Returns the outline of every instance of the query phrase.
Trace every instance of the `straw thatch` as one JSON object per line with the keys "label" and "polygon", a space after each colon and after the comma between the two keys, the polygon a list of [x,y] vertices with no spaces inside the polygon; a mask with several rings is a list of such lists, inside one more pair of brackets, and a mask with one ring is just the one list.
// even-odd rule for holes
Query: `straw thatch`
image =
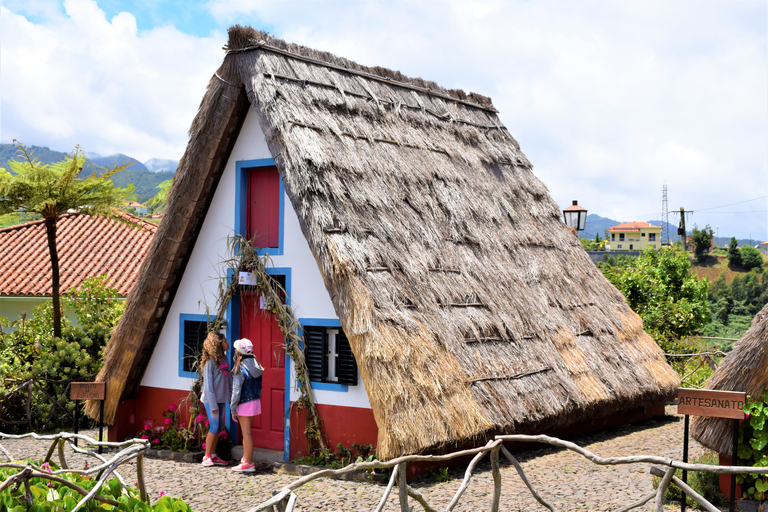
{"label": "straw thatch", "polygon": [[[746,392],[749,400],[760,400],[768,385],[768,304],[754,318],[750,328],[737,343],[730,354],[722,361],[706,385],[706,389],[729,391]],[[696,416],[691,423],[691,435],[704,446],[716,452],[730,456],[732,452],[733,420],[728,419]]]}
{"label": "straw thatch", "polygon": [[335,56],[286,43],[250,28],[232,27],[225,61],[212,79],[190,134],[190,142],[178,170],[167,211],[141,281],[109,346],[106,364],[98,379],[108,381],[107,419],[113,420],[119,397],[132,397],[156,340],[227,156],[250,104],[257,116],[290,199],[356,357],[379,429],[379,454],[389,456],[441,446],[497,432],[520,433],[549,429],[671,399],[679,381],[620,293],[606,281],[560,218],[560,212],[514,139],[501,124],[488,97],[443,89],[435,84],[380,68],[367,68]]}

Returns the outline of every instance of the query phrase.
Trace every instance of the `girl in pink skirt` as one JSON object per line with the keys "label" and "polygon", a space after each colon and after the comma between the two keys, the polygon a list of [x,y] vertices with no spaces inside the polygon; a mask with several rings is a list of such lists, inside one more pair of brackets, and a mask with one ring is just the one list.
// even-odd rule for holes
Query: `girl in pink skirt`
{"label": "girl in pink skirt", "polygon": [[260,396],[262,384],[262,377],[263,369],[253,355],[253,346],[250,340],[243,338],[234,342],[234,347],[236,351],[234,358],[234,366],[232,371],[233,383],[230,405],[233,419],[239,423],[243,438],[243,446],[244,454],[240,464],[232,469],[238,472],[255,472],[253,461],[253,443],[251,427],[254,416],[261,414],[261,405]]}

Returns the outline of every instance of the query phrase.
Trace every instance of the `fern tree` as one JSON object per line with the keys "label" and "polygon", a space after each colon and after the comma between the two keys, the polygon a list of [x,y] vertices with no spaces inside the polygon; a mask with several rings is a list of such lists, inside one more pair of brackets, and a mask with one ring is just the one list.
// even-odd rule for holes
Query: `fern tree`
{"label": "fern tree", "polygon": [[61,335],[60,281],[56,236],[58,218],[69,211],[87,215],[99,215],[132,224],[117,214],[116,208],[122,206],[132,197],[133,187],[115,188],[110,179],[118,172],[130,166],[133,162],[117,166],[100,176],[91,175],[84,178],[80,176],[86,156],[78,145],[64,161],[51,164],[43,164],[25,147],[14,139],[17,146],[17,160],[7,162],[12,172],[0,167],[0,215],[11,213],[39,214],[44,221],[51,262],[52,276],[53,329],[55,338]]}

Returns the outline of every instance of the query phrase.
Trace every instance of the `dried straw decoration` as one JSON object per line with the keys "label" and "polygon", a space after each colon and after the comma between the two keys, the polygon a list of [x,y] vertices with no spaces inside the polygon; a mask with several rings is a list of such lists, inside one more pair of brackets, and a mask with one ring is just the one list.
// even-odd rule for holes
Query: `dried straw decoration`
{"label": "dried straw decoration", "polygon": [[105,366],[98,378],[108,382],[107,419],[113,419],[118,400],[135,394],[234,140],[250,108],[257,117],[285,188],[357,360],[379,430],[379,454],[388,457],[465,443],[499,433],[533,433],[673,399],[679,380],[620,293],[607,282],[560,219],[560,212],[487,97],[451,90],[386,69],[365,67],[329,54],[286,43],[251,28],[231,27],[225,61],[212,79],[190,134],[190,141],[171,190],[168,211],[143,268],[144,281],[136,286],[108,350]]}
{"label": "dried straw decoration", "polygon": [[[760,400],[768,386],[768,325],[768,304],[753,318],[753,324],[736,344],[731,352],[720,364],[705,386],[706,389],[729,391],[746,392],[750,401]],[[691,435],[704,446],[712,450],[730,457],[732,452],[733,420],[728,419],[696,416],[691,423]]]}

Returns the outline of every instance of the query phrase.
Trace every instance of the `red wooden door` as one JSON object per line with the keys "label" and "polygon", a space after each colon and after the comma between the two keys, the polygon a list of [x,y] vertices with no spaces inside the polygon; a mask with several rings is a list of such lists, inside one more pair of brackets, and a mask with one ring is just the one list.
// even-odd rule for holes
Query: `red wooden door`
{"label": "red wooden door", "polygon": [[241,303],[240,336],[251,340],[254,347],[254,355],[264,368],[262,379],[261,404],[262,413],[253,419],[252,428],[254,447],[282,450],[284,441],[285,356],[283,335],[274,316],[266,310],[260,309],[260,298],[253,292],[245,292]]}
{"label": "red wooden door", "polygon": [[248,173],[246,238],[252,241],[255,248],[277,248],[279,244],[279,219],[280,179],[276,166],[250,169]]}

